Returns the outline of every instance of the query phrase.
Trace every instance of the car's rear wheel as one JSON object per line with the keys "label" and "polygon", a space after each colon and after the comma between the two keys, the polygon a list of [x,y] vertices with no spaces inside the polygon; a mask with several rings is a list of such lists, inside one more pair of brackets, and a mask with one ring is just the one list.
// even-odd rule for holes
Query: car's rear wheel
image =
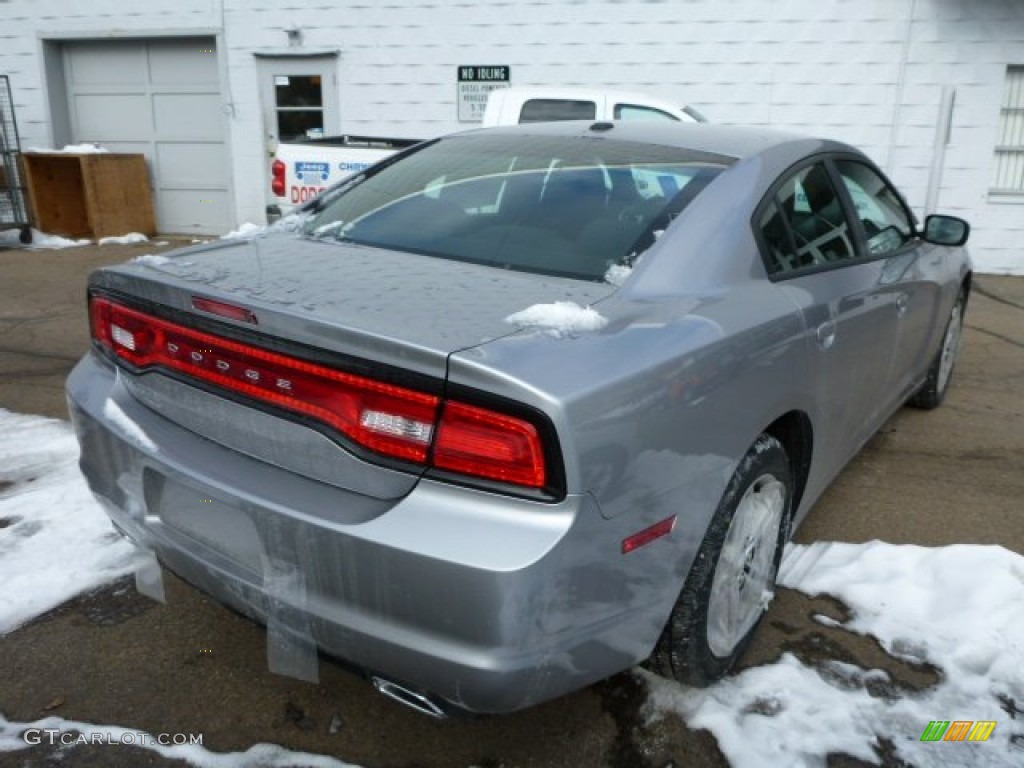
{"label": "car's rear wheel", "polygon": [[965,287],[960,293],[951,311],[943,337],[942,343],[929,369],[926,380],[919,390],[910,398],[909,405],[925,409],[934,409],[942,403],[946,395],[958,355],[962,334],[963,319],[967,296]]}
{"label": "car's rear wheel", "polygon": [[793,482],[791,468],[785,449],[775,437],[763,433],[740,462],[713,517],[684,586],[649,662],[651,667],[660,674],[693,686],[706,686],[725,675],[744,652],[771,599],[781,555],[790,530]]}

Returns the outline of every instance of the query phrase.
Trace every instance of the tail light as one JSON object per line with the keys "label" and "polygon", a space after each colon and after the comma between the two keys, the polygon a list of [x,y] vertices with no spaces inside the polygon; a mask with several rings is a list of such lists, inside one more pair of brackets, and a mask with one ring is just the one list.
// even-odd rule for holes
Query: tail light
{"label": "tail light", "polygon": [[512,415],[364,377],[179,325],[100,297],[91,297],[90,314],[93,338],[110,353],[137,369],[157,368],[174,371],[234,393],[317,420],[373,453],[428,467],[532,489],[544,489],[551,479],[541,434],[532,422]]}
{"label": "tail light", "polygon": [[446,402],[443,412],[433,458],[436,467],[460,473],[483,476],[517,485],[542,488],[546,483],[546,470],[542,443],[537,428],[527,421],[486,409],[457,402]]}
{"label": "tail light", "polygon": [[274,195],[278,197],[284,197],[286,194],[286,167],[285,163],[278,159],[274,159],[271,169],[272,175],[271,188]]}

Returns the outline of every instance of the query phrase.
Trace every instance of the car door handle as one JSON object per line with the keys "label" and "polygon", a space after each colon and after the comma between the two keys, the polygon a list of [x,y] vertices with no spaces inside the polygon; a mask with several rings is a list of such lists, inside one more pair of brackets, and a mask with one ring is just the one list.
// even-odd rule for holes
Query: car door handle
{"label": "car door handle", "polygon": [[816,330],[816,337],[818,345],[822,349],[828,349],[833,345],[836,335],[836,324],[832,321],[826,321],[818,326]]}
{"label": "car door handle", "polygon": [[900,318],[906,313],[909,299],[907,294],[900,294],[897,298],[896,302],[897,308],[897,313]]}

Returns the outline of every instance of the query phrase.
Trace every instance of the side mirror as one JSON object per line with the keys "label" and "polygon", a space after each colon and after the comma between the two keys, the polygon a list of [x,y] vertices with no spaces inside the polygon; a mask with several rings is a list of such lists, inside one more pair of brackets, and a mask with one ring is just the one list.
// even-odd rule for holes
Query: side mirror
{"label": "side mirror", "polygon": [[936,244],[950,246],[960,246],[967,242],[970,231],[970,226],[966,221],[957,217],[944,215],[930,215],[926,217],[922,237],[925,241]]}

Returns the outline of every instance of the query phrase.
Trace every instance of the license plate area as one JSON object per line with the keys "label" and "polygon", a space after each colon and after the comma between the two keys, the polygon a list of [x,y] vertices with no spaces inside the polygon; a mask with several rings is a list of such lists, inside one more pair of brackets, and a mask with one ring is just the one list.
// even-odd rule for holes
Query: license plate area
{"label": "license plate area", "polygon": [[158,517],[168,528],[201,544],[254,574],[262,573],[265,557],[263,543],[250,513],[238,506],[226,502],[210,492],[147,468],[143,476],[144,493],[149,513]]}

